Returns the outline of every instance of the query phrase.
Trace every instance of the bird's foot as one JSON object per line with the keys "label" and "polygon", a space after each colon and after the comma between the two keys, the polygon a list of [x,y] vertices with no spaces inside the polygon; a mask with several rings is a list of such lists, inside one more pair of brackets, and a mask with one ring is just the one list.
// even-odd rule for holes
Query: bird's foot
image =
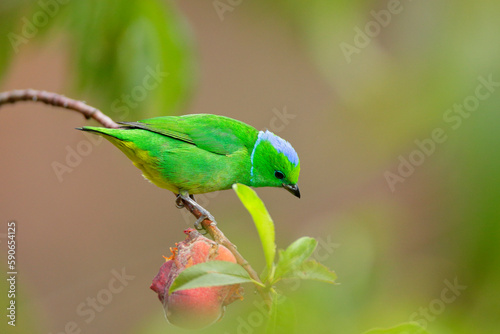
{"label": "bird's foot", "polygon": [[183,204],[183,200],[180,194],[178,194],[175,201],[175,204],[178,209],[181,209],[185,207],[184,202]]}
{"label": "bird's foot", "polygon": [[209,212],[207,216],[203,215],[199,217],[196,221],[194,225],[197,230],[201,230],[204,229],[202,225],[201,227],[200,225],[205,219],[207,219],[211,221],[210,226],[216,226],[217,224],[213,216],[209,215],[211,214]]}
{"label": "bird's foot", "polygon": [[217,224],[214,218],[210,213],[209,211],[205,209],[194,200],[194,196],[190,195],[191,196],[182,195],[184,194],[179,194],[176,200],[176,204],[179,208],[179,204],[184,205],[182,202],[183,200],[189,203],[201,213],[201,215],[196,221],[194,225],[197,230],[200,230],[204,228],[199,225],[206,219],[207,219],[211,221],[210,226],[216,226]]}
{"label": "bird's foot", "polygon": [[200,224],[207,218],[203,216],[200,216],[196,221],[194,224],[195,229],[201,233],[202,235],[206,235],[208,233],[204,227],[204,226]]}

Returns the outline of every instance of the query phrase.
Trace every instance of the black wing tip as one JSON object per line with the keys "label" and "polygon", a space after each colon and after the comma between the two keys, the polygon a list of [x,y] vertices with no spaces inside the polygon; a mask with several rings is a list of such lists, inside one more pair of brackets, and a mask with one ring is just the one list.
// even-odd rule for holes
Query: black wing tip
{"label": "black wing tip", "polygon": [[101,133],[103,132],[99,131],[96,129],[89,127],[83,126],[85,127],[79,127],[74,129],[87,132]]}

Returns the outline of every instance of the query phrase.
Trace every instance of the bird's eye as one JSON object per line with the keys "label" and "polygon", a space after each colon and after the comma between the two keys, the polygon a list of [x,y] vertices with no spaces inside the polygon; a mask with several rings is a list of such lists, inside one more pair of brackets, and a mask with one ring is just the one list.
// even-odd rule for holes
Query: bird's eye
{"label": "bird's eye", "polygon": [[275,171],[275,174],[274,174],[276,178],[281,179],[283,179],[285,177],[283,173],[284,172],[279,171]]}

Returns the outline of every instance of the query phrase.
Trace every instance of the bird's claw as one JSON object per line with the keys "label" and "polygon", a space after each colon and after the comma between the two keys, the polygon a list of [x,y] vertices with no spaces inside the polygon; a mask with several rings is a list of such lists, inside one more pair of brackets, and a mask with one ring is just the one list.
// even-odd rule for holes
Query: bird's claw
{"label": "bird's claw", "polygon": [[[210,220],[212,222],[208,225],[212,226],[216,226],[217,224],[213,216],[209,215],[201,215],[196,221],[194,225],[197,230],[201,230],[205,228],[200,224],[206,219]],[[201,225],[201,227],[199,226]]]}
{"label": "bird's claw", "polygon": [[184,203],[183,202],[183,197],[182,199],[181,195],[177,195],[177,197],[175,201],[175,204],[178,209],[181,209],[185,207]]}
{"label": "bird's claw", "polygon": [[210,226],[216,226],[217,224],[213,216],[209,212],[196,202],[193,195],[181,194],[181,193],[177,195],[176,202],[176,206],[179,208],[183,208],[187,204],[188,204],[199,211],[201,215],[197,219],[194,225],[195,228],[200,231],[204,229],[203,225],[199,225],[206,219],[211,221]]}

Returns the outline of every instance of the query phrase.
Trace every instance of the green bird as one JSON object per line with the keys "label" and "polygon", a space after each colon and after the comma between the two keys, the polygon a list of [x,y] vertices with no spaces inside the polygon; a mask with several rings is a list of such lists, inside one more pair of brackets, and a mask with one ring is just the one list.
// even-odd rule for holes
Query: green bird
{"label": "green bird", "polygon": [[121,150],[143,173],[144,177],[157,186],[170,190],[199,209],[203,216],[196,221],[197,226],[205,217],[215,222],[212,215],[198,204],[190,196],[198,194],[228,189],[235,183],[240,183],[254,187],[283,187],[300,199],[300,192],[297,184],[300,171],[300,162],[297,154],[290,143],[269,131],[260,131],[240,121],[223,116],[207,114],[193,114],[181,116],[167,116],[148,119],[135,122],[120,122],[120,128],[107,128],[86,126],[77,129],[91,132],[104,137]]}

